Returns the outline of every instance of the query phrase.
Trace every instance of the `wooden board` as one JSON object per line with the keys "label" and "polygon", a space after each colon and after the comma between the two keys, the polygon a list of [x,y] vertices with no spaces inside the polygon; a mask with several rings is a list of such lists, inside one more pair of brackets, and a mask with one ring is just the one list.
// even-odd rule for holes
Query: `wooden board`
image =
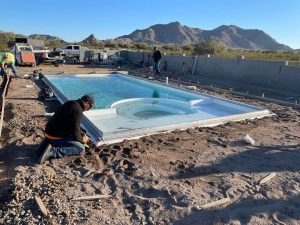
{"label": "wooden board", "polygon": [[90,200],[94,200],[105,199],[111,197],[110,195],[102,195],[98,194],[100,195],[86,196],[80,197],[72,199],[74,201],[81,201]]}
{"label": "wooden board", "polygon": [[35,200],[40,210],[44,216],[47,216],[48,215],[48,211],[44,205],[40,197],[39,196],[35,196]]}
{"label": "wooden board", "polygon": [[258,184],[260,185],[266,183],[267,182],[277,175],[275,172],[273,172],[271,173],[262,179],[260,180]]}
{"label": "wooden board", "polygon": [[201,206],[199,207],[202,209],[206,209],[221,205],[227,203],[231,202],[231,199],[229,198],[225,198],[218,200]]}

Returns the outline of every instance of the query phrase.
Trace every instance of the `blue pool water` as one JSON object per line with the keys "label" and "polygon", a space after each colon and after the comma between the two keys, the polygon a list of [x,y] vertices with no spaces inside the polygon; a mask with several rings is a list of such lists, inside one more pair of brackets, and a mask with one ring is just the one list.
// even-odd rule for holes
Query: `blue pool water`
{"label": "blue pool water", "polygon": [[103,75],[47,75],[45,81],[54,91],[56,96],[63,102],[67,100],[77,99],[86,94],[94,95],[96,102],[96,108],[85,113],[86,117],[83,125],[88,129],[97,143],[110,143],[133,137],[141,136],[159,132],[198,126],[211,126],[235,120],[250,119],[271,115],[268,110],[241,103],[236,102],[182,89],[148,81],[121,74],[107,74]]}
{"label": "blue pool water", "polygon": [[200,97],[163,86],[131,78],[117,74],[110,74],[112,75],[96,76],[52,76],[47,78],[55,85],[55,87],[60,91],[69,99],[76,99],[85,94],[90,94],[94,96],[96,100],[96,108],[99,109],[110,107],[110,105],[120,100],[135,98],[166,98],[184,101],[188,101],[197,99]]}

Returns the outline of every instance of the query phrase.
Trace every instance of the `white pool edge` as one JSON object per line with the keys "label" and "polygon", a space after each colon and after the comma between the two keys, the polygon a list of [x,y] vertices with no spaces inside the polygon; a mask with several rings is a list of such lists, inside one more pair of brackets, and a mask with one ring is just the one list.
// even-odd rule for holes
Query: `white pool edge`
{"label": "white pool edge", "polygon": [[[103,138],[103,132],[96,127],[85,114],[81,126],[87,131],[88,135],[92,138],[95,145],[98,146],[105,144],[110,144],[117,143],[121,142],[126,139],[137,139],[146,136],[162,133],[166,133],[171,132],[175,130],[184,130],[189,128],[202,127],[211,127],[215,126],[229,122],[233,122],[240,121],[247,119],[256,119],[260,118],[273,116],[274,114],[267,109],[254,106],[228,99],[216,96],[212,96],[207,94],[187,89],[173,85],[167,85],[163,83],[156,81],[150,81],[147,79],[129,75],[126,73],[117,72],[120,74],[137,79],[140,79],[145,81],[150,82],[169,87],[196,94],[200,94],[206,96],[216,98],[216,99],[252,108],[258,110],[258,111],[222,117],[203,120],[199,120],[190,122],[186,122],[161,126],[146,128],[141,128],[130,131],[126,131],[121,135],[115,138]],[[53,91],[58,100],[62,103],[62,104],[69,100],[43,75],[43,80]],[[48,76],[57,76],[55,75],[45,75]],[[112,72],[111,74],[116,74],[116,72]],[[85,75],[92,76],[94,75],[89,74]],[[84,74],[80,74],[82,77]]]}
{"label": "white pool edge", "polygon": [[138,129],[131,131],[124,132],[124,135],[118,138],[110,139],[104,139],[97,144],[97,146],[104,144],[109,144],[118,143],[124,141],[125,139],[129,140],[138,139],[145,136],[162,133],[169,133],[176,130],[185,130],[189,128],[204,127],[212,127],[216,126],[230,122],[234,122],[241,121],[248,119],[250,120],[255,119],[266,117],[270,117],[276,115],[267,110],[259,111],[248,113],[217,118],[188,122],[173,124],[148,128],[144,128]]}

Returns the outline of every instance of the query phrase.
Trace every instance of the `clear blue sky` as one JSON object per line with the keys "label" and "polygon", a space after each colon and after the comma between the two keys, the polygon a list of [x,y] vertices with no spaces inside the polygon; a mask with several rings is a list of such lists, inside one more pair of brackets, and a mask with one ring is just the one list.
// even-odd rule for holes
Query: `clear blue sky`
{"label": "clear blue sky", "polygon": [[0,14],[1,18],[0,23],[0,30],[13,32],[27,35],[35,33],[58,36],[67,41],[81,41],[89,35],[93,33],[99,39],[115,38],[122,35],[128,34],[137,29],[143,29],[158,23],[164,24],[177,21],[184,25],[209,30],[213,29],[221,25],[236,25],[245,29],[260,29],[264,31],[280,43],[286,44],[294,48],[300,48],[300,0],[146,0],[44,0],[7,0],[1,3]]}

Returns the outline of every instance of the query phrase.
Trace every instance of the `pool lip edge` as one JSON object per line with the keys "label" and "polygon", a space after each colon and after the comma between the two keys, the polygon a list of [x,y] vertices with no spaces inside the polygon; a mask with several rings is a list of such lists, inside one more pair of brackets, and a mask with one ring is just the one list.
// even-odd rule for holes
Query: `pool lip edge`
{"label": "pool lip edge", "polygon": [[[264,110],[258,111],[241,114],[222,117],[214,118],[203,120],[198,120],[196,121],[179,123],[153,127],[147,128],[141,128],[125,132],[125,134],[116,138],[107,138],[104,136],[102,141],[98,142],[97,145],[98,146],[105,144],[110,144],[122,142],[122,141],[136,139],[147,136],[162,133],[169,133],[176,130],[185,130],[190,128],[203,127],[212,127],[216,126],[230,122],[235,122],[242,121],[248,119],[259,119],[265,117],[270,117],[276,115],[267,109]],[[128,137],[123,137],[126,135]]]}
{"label": "pool lip edge", "polygon": [[[215,98],[215,99],[251,108],[256,110],[255,112],[251,112],[235,115],[228,116],[202,120],[193,121],[154,127],[146,128],[141,128],[135,129],[129,132],[124,132],[125,135],[129,133],[133,135],[128,136],[130,137],[113,138],[106,140],[103,136],[103,132],[96,127],[85,114],[82,122],[82,126],[87,130],[89,135],[93,138],[94,142],[97,146],[104,144],[121,142],[126,139],[136,139],[145,136],[166,132],[171,132],[178,129],[182,130],[195,127],[205,127],[216,126],[227,122],[234,121],[239,121],[247,119],[251,119],[260,118],[268,116],[273,116],[274,114],[269,111],[266,107],[259,107],[236,101],[195,91],[173,85],[167,85],[161,82],[157,81],[149,80],[145,78],[138,77],[119,72],[111,72],[104,75],[119,74],[130,78],[137,79],[174,89],[180,90],[186,92],[192,93],[198,95],[202,95]],[[46,76],[64,76],[59,74],[55,75],[56,74],[48,74],[43,76],[43,81],[53,90],[55,94],[58,99],[62,104],[68,100],[47,78]],[[100,74],[79,74],[82,75],[94,76]],[[70,76],[79,75],[77,74],[70,74]],[[137,135],[137,133],[141,133],[141,129],[143,134]]]}

